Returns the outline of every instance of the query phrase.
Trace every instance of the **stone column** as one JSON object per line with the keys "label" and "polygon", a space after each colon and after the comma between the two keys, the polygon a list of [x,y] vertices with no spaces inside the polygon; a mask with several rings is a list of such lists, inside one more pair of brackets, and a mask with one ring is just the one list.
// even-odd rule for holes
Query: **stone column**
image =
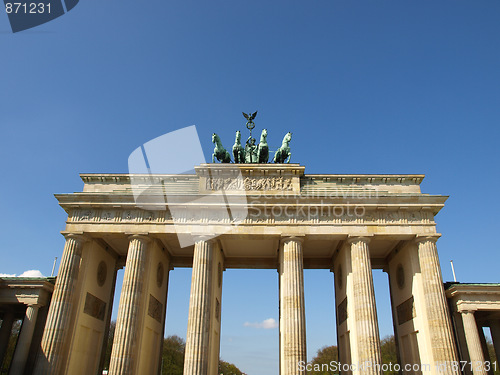
{"label": "stone column", "polygon": [[348,302],[354,311],[354,316],[356,328],[355,337],[351,338],[357,342],[358,352],[358,361],[360,365],[367,364],[371,364],[371,367],[366,368],[362,371],[363,375],[373,374],[381,374],[380,367],[376,368],[374,364],[381,364],[381,351],[374,288],[372,270],[369,250],[368,245],[370,238],[366,237],[351,237],[347,240],[351,247],[352,286],[353,292],[353,300]]}
{"label": "stone column", "polygon": [[497,361],[500,365],[500,320],[491,320],[490,323],[490,330],[491,334]]}
{"label": "stone column", "polygon": [[473,372],[474,375],[487,375],[484,366],[484,357],[480,338],[478,330],[473,311],[461,311],[462,317],[466,339],[468,349]]}
{"label": "stone column", "polygon": [[3,362],[4,358],[8,345],[11,334],[14,321],[14,312],[5,312],[2,323],[0,331],[0,367]]}
{"label": "stone column", "polygon": [[198,240],[195,244],[194,251],[191,288],[189,312],[185,354],[184,370],[183,375],[204,375],[208,374],[209,356],[210,329],[211,287],[211,276],[213,257],[213,245],[212,241]]}
{"label": "stone column", "polygon": [[109,375],[131,375],[135,374],[135,367],[137,364],[137,354],[139,349],[137,343],[138,331],[140,327],[140,311],[144,300],[143,295],[145,277],[144,272],[148,256],[147,248],[149,240],[146,236],[138,235],[133,235],[129,237],[129,245],[126,262],[115,332],[109,370]]}
{"label": "stone column", "polygon": [[32,340],[38,314],[39,306],[37,305],[28,305],[26,311],[19,336],[10,368],[9,375],[22,375],[24,372]]}
{"label": "stone column", "polygon": [[301,373],[299,370],[299,362],[307,363],[306,348],[306,335],[305,312],[303,271],[303,252],[302,239],[297,237],[290,237],[283,239],[279,256],[280,298],[280,375],[297,375]]}
{"label": "stone column", "polygon": [[58,375],[63,373],[62,364],[65,360],[63,352],[69,344],[68,339],[68,332],[71,325],[71,313],[74,301],[74,292],[78,278],[83,244],[86,240],[83,235],[73,234],[67,234],[65,247],[55,285],[41,344],[41,349],[38,356],[34,374],[41,375]]}
{"label": "stone column", "polygon": [[446,374],[458,374],[459,370],[452,370],[451,361],[458,361],[453,337],[450,318],[443,285],[442,277],[436,243],[438,236],[419,236],[416,240],[418,248],[418,256],[422,282],[423,292],[425,299],[426,322],[431,341],[431,348],[429,348],[434,360],[437,365],[443,365],[446,370],[442,371]]}

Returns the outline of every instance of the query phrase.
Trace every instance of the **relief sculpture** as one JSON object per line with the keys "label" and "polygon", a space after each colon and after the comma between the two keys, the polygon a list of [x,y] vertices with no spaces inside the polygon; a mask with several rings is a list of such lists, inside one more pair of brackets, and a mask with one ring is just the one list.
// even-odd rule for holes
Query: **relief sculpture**
{"label": "relief sculpture", "polygon": [[277,177],[263,177],[257,178],[247,177],[243,179],[227,178],[219,177],[221,178],[208,178],[206,181],[206,190],[233,190],[260,191],[269,190],[288,191],[293,190],[292,180],[291,178]]}

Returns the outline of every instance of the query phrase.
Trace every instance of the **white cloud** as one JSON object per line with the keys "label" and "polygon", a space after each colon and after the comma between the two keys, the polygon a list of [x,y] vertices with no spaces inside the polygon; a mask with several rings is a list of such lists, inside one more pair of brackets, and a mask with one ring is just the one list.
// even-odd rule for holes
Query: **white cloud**
{"label": "white cloud", "polygon": [[28,270],[17,276],[15,275],[17,274],[6,274],[0,273],[0,277],[24,277],[28,278],[33,277],[46,277],[38,270]]}
{"label": "white cloud", "polygon": [[255,323],[245,322],[244,325],[246,327],[251,327],[259,329],[274,329],[278,327],[278,324],[275,319],[271,318],[267,319],[266,319],[261,322],[253,322]]}
{"label": "white cloud", "polygon": [[24,272],[18,277],[46,277],[40,272],[42,271],[36,270],[28,270]]}

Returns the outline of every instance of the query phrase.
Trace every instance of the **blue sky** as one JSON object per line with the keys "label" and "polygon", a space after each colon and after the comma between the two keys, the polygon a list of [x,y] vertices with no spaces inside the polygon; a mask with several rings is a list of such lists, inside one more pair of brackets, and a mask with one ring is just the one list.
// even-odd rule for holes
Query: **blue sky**
{"label": "blue sky", "polygon": [[[127,157],[138,146],[163,134],[195,123],[208,161],[212,148],[211,135],[215,130],[228,148],[232,144],[235,130],[245,130],[241,111],[259,111],[256,131],[268,128],[270,148],[278,146],[285,132],[292,131],[293,161],[306,166],[306,173],[424,173],[423,193],[450,195],[446,206],[437,217],[438,229],[443,235],[438,244],[445,281],[453,279],[448,261],[453,258],[459,282],[499,282],[498,218],[500,86],[500,2],[496,0],[378,1],[153,1],[82,0],[71,12],[47,24],[12,35],[6,15],[0,17],[1,64],[0,85],[0,172],[0,224],[3,230],[0,273],[18,274],[34,268],[49,276],[54,257],[62,255],[65,214],[52,195],[82,190],[79,172],[127,172]],[[250,374],[277,375],[277,329],[257,329],[243,324],[278,318],[277,272],[273,271],[227,271],[224,282],[221,356]],[[335,343],[332,275],[325,271],[305,271],[309,357],[321,346]],[[171,271],[166,334],[186,335],[190,272],[189,268]],[[392,332],[386,275],[376,270],[374,274],[382,337]]]}

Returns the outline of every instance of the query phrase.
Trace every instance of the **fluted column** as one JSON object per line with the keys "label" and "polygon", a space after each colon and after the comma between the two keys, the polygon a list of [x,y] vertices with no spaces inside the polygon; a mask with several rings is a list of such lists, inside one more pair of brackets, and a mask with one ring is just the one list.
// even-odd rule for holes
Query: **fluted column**
{"label": "fluted column", "polygon": [[137,356],[139,349],[137,344],[140,325],[140,312],[144,298],[143,299],[144,283],[145,277],[144,272],[147,260],[148,254],[147,248],[149,240],[147,237],[139,235],[133,235],[129,237],[129,245],[121,294],[110,363],[109,375],[134,375],[136,366],[138,361]]}
{"label": "fluted column", "polygon": [[305,312],[303,268],[303,252],[302,239],[297,237],[287,237],[282,242],[279,259],[280,291],[280,367],[281,375],[297,375],[301,373],[299,370],[299,362],[304,364],[307,362],[306,349],[306,335]]}
{"label": "fluted column", "polygon": [[436,246],[437,236],[424,236],[417,237],[418,255],[423,288],[423,293],[425,297],[425,308],[427,317],[426,322],[431,340],[431,350],[433,358],[437,365],[442,365],[446,363],[443,370],[444,374],[457,374],[459,370],[453,370],[452,362],[457,361],[457,356],[453,339],[451,324],[443,284],[441,270]]}
{"label": "fluted column", "polygon": [[475,320],[473,311],[461,311],[467,345],[474,375],[487,375],[484,366],[484,357],[480,338],[477,325]]}
{"label": "fluted column", "polygon": [[0,367],[3,362],[4,358],[8,345],[11,334],[14,321],[14,313],[9,311],[4,314],[0,331]]}
{"label": "fluted column", "polygon": [[500,320],[491,320],[490,323],[490,330],[491,334],[497,361],[500,361]]}
{"label": "fluted column", "polygon": [[28,305],[25,314],[18,340],[10,368],[9,375],[22,375],[24,372],[32,340],[38,314],[39,306],[37,305]]}
{"label": "fluted column", "polygon": [[195,244],[193,262],[190,300],[185,355],[184,370],[183,375],[208,375],[210,331],[211,286],[211,276],[213,257],[213,245],[212,241],[199,240]]}
{"label": "fluted column", "polygon": [[347,240],[351,245],[351,256],[352,278],[353,298],[353,302],[348,302],[354,310],[354,316],[356,328],[356,337],[352,338],[357,341],[358,353],[358,360],[360,365],[367,364],[371,364],[371,367],[367,367],[362,371],[363,375],[376,374],[381,374],[380,367],[373,365],[381,363],[381,351],[374,288],[372,270],[369,250],[368,245],[370,238],[366,237],[352,237]]}
{"label": "fluted column", "polygon": [[69,345],[68,340],[68,333],[71,323],[71,313],[74,301],[74,292],[78,278],[83,244],[86,240],[84,236],[76,234],[67,234],[65,246],[51,301],[44,332],[42,339],[40,352],[38,356],[34,374],[41,375],[59,375],[65,371],[61,367],[64,360],[63,350]]}

